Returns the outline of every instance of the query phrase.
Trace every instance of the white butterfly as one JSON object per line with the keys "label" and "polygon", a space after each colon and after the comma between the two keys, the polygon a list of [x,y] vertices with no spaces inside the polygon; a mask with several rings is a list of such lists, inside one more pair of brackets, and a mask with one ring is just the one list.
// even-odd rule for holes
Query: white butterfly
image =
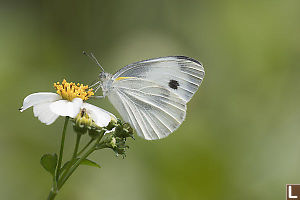
{"label": "white butterfly", "polygon": [[120,114],[124,121],[129,122],[134,128],[139,136],[147,140],[154,140],[166,137],[177,129],[185,119],[187,107],[186,105],[190,100],[199,87],[204,77],[205,72],[202,64],[196,60],[183,56],[173,56],[150,59],[134,63],[126,66],[118,71],[113,75],[105,72],[93,55],[92,53],[91,56],[95,61],[103,70],[99,75],[100,81],[93,85],[98,85],[97,89],[101,87],[103,94],[101,98],[107,96],[110,101]]}

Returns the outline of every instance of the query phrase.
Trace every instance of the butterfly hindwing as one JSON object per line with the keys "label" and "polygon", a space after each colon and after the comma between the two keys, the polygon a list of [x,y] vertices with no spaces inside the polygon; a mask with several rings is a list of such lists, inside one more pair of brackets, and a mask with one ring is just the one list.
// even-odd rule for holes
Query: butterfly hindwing
{"label": "butterfly hindwing", "polygon": [[134,127],[138,134],[140,136],[148,140],[160,139],[165,137],[176,130],[185,119],[186,111],[186,102],[176,94],[167,88],[161,86],[155,82],[146,79],[133,77],[120,79],[113,82],[111,91],[108,93],[108,97],[111,102],[118,111],[124,120],[129,122]]}

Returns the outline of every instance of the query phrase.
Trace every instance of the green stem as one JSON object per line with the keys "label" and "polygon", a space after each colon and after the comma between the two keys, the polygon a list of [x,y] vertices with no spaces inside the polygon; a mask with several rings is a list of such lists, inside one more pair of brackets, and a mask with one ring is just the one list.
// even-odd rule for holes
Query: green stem
{"label": "green stem", "polygon": [[71,162],[75,160],[76,159],[78,150],[81,137],[81,136],[82,135],[77,133],[76,143],[75,146],[72,158]]}
{"label": "green stem", "polygon": [[56,174],[55,172],[56,177],[55,186],[54,184],[55,188],[53,189],[58,189],[56,188],[56,184],[59,178],[60,172],[62,161],[63,156],[64,144],[66,132],[67,127],[69,119],[69,118],[67,115],[65,118],[65,121],[62,134],[61,143],[59,157],[58,163],[56,169]]}
{"label": "green stem", "polygon": [[54,200],[54,199],[57,194],[58,193],[54,191],[53,188],[52,188],[48,196],[47,200]]}
{"label": "green stem", "polygon": [[82,154],[86,149],[94,140],[93,137],[83,148],[79,151],[77,155],[78,155],[78,156]]}
{"label": "green stem", "polygon": [[86,152],[70,169],[63,175],[65,176],[62,176],[61,181],[58,182],[57,188],[60,189],[61,189],[61,188],[68,179],[79,165],[80,165],[81,161],[85,159],[95,150],[95,146],[94,146]]}
{"label": "green stem", "polygon": [[54,199],[56,196],[58,191],[57,187],[57,183],[59,178],[60,171],[62,160],[64,147],[64,143],[66,134],[67,125],[68,125],[69,118],[68,116],[64,118],[66,119],[65,120],[62,135],[60,149],[58,163],[56,167],[55,177],[54,175],[53,178],[53,187],[52,187],[48,196],[47,200],[54,200]]}
{"label": "green stem", "polygon": [[75,162],[78,154],[77,151],[78,153],[78,149],[81,137],[81,134],[77,134],[76,142],[73,154],[71,159],[67,165],[65,169],[63,175],[62,173],[61,177],[65,176],[66,172],[67,174],[69,170]]}
{"label": "green stem", "polygon": [[99,137],[93,146],[78,160],[77,161],[71,168],[67,171],[63,175],[59,181],[57,186],[58,190],[61,189],[61,188],[64,184],[77,168],[83,160],[87,158],[92,152],[96,150],[97,145],[102,138],[104,133],[104,131]]}

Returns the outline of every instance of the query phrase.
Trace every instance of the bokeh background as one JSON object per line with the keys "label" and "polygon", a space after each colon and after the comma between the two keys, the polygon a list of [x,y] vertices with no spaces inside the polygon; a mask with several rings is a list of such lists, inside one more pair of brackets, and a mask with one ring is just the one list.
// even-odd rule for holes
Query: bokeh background
{"label": "bokeh background", "polygon": [[[58,200],[104,199],[109,200],[141,200],[164,199],[179,200],[183,199],[194,200],[241,199],[246,200],[285,199],[285,183],[300,183],[300,107],[299,68],[300,58],[300,2],[296,0],[259,0],[249,1],[227,0],[203,1],[140,0],[128,1],[119,0],[111,1],[88,1],[30,0],[17,2],[9,1],[0,3],[0,81],[1,85],[0,124],[0,191],[1,199],[18,200],[46,199],[51,185],[51,177],[39,164],[40,157],[45,153],[52,153],[58,151],[63,121],[60,117],[52,126],[46,126],[33,117],[32,108],[21,114],[18,110],[24,98],[31,93],[43,91],[54,91],[53,83],[62,79],[89,84],[95,80],[100,69],[82,54],[82,50],[93,51],[107,72],[113,73],[118,69],[133,62],[149,58],[173,55],[186,55],[201,61],[205,65],[206,76],[199,90],[188,105],[187,119],[178,130],[167,138],[159,141],[146,141],[139,138],[129,141],[130,148],[125,159],[117,158],[111,150],[99,151],[91,157],[100,163],[101,169],[83,166],[73,175],[57,196]],[[75,140],[75,136],[70,126],[68,129],[65,157],[70,156]],[[90,102],[117,114],[107,99]]]}

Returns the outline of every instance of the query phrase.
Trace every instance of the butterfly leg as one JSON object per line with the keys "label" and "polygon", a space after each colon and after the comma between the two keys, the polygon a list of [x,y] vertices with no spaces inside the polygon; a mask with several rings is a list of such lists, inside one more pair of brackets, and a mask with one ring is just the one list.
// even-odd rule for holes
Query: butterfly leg
{"label": "butterfly leg", "polygon": [[98,99],[106,97],[104,96],[92,96],[89,98],[95,98]]}
{"label": "butterfly leg", "polygon": [[93,83],[88,87],[91,88],[95,86],[101,85],[101,81],[97,81],[99,80],[95,81],[92,81],[95,83]]}

